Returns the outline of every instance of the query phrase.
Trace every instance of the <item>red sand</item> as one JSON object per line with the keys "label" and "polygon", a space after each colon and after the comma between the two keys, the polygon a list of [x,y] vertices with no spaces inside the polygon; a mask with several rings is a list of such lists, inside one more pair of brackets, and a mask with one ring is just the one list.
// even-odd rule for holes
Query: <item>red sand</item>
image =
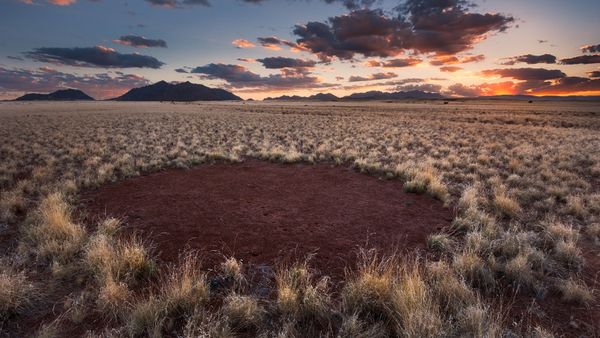
{"label": "red sand", "polygon": [[285,258],[302,259],[308,254],[316,253],[311,265],[324,273],[334,276],[342,275],[344,267],[353,267],[359,247],[377,248],[385,252],[396,248],[402,251],[425,247],[427,236],[450,224],[453,214],[439,202],[428,196],[403,192],[402,182],[395,180],[385,180],[359,173],[351,169],[323,164],[278,164],[254,160],[236,164],[221,163],[199,166],[189,170],[170,170],[106,185],[96,190],[82,194],[81,199],[90,217],[112,216],[124,219],[131,229],[154,243],[162,261],[174,261],[185,248],[199,251],[209,266],[222,261],[224,255],[232,255],[246,263],[273,265]]}

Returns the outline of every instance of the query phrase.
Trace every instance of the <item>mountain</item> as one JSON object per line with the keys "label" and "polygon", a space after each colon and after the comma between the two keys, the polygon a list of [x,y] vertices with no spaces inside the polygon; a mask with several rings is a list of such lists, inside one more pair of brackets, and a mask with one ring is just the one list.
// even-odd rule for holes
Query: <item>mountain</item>
{"label": "mountain", "polygon": [[211,101],[234,100],[241,100],[241,98],[223,89],[214,89],[201,85],[188,82],[173,84],[168,83],[164,81],[161,81],[151,85],[139,88],[132,89],[125,94],[112,100],[123,101]]}
{"label": "mountain", "polygon": [[411,91],[387,92],[376,91],[372,91],[360,93],[356,93],[346,96],[341,99],[345,100],[392,100],[415,99],[442,99],[445,97],[440,94],[416,90]]}
{"label": "mountain", "polygon": [[22,96],[14,100],[16,101],[38,101],[42,100],[53,101],[90,101],[94,99],[83,92],[79,90],[73,89],[67,89],[65,90],[60,90],[47,94],[40,94],[34,93],[26,94]]}
{"label": "mountain", "polygon": [[300,96],[295,95],[291,96],[286,95],[278,97],[268,97],[263,100],[267,101],[271,100],[274,101],[334,101],[338,100],[338,97],[332,94],[328,93],[319,93],[314,95],[306,97]]}

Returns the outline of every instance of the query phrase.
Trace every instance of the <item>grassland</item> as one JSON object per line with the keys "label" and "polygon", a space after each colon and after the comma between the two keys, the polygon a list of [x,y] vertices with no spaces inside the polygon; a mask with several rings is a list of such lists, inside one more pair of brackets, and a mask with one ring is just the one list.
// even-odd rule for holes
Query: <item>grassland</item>
{"label": "grassland", "polygon": [[[597,271],[600,233],[600,108],[596,103],[563,103],[471,102],[434,103],[230,103],[176,104],[162,103],[0,103],[0,254],[0,328],[7,335],[26,332],[45,337],[69,334],[93,336],[144,336],[225,337],[238,335],[289,337],[321,336],[342,337],[444,337],[448,336],[499,337],[509,334],[543,337],[565,334],[597,334],[597,325],[579,314],[598,311]],[[358,267],[351,269],[340,292],[332,292],[325,271],[315,272],[302,260],[278,270],[273,297],[260,297],[251,293],[241,263],[234,258],[224,260],[219,274],[227,288],[214,293],[209,273],[200,269],[200,258],[185,252],[177,265],[166,267],[157,264],[147,239],[118,236],[121,221],[109,218],[97,224],[83,224],[75,211],[79,191],[165,168],[185,168],[216,160],[239,161],[249,157],[282,162],[333,162],[353,165],[357,170],[404,181],[405,191],[430,194],[457,212],[451,228],[430,236],[428,244],[436,259],[412,257],[382,257],[373,252],[364,252]],[[572,312],[571,321],[529,320],[508,310],[515,298],[526,305],[542,298]]]}

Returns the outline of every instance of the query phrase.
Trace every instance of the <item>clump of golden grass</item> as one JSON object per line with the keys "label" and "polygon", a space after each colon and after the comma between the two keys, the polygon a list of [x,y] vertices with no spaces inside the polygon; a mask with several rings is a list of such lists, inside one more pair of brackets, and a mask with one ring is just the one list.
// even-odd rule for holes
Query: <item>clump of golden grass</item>
{"label": "clump of golden grass", "polygon": [[167,323],[172,323],[172,320],[181,317],[191,316],[200,306],[208,301],[210,292],[206,277],[199,269],[199,258],[195,255],[187,255],[182,257],[180,264],[172,267],[167,276],[160,282],[160,289],[158,294],[153,293],[133,303],[132,309],[128,313],[123,315],[128,332],[133,336],[146,335],[154,337],[160,337]]}
{"label": "clump of golden grass", "polygon": [[228,320],[218,313],[210,313],[203,309],[196,309],[192,315],[188,318],[183,331],[183,337],[188,338],[206,337],[217,338],[229,338],[235,336],[235,332],[230,326]]}
{"label": "clump of golden grass", "polygon": [[439,252],[445,252],[450,250],[453,240],[446,234],[440,233],[442,234],[433,234],[428,236],[427,243],[428,248],[434,251]]}
{"label": "clump of golden grass", "polygon": [[241,262],[233,257],[228,257],[221,265],[221,270],[223,277],[234,282],[236,286],[240,286],[245,283],[245,278],[242,271],[242,262]]}
{"label": "clump of golden grass", "polygon": [[208,301],[210,295],[210,291],[206,276],[200,269],[200,265],[199,258],[195,255],[185,255],[179,265],[176,265],[171,268],[166,280],[162,283],[162,287],[160,296],[166,307],[169,313],[188,313],[197,307]]}
{"label": "clump of golden grass", "polygon": [[457,272],[470,283],[483,288],[488,289],[495,284],[495,279],[492,272],[481,258],[476,253],[468,251],[464,251],[464,252],[454,257],[452,265]]}
{"label": "clump of golden grass", "polygon": [[235,293],[227,296],[224,300],[224,304],[222,308],[224,314],[233,328],[240,329],[257,329],[261,324],[266,311],[259,304],[256,298],[248,295],[240,295]]}
{"label": "clump of golden grass", "polygon": [[426,268],[428,273],[426,275],[433,292],[438,300],[442,309],[449,313],[458,313],[469,304],[475,303],[476,297],[475,292],[465,283],[464,279],[459,277],[452,271],[450,266],[443,261],[429,263]]}
{"label": "clump of golden grass", "polygon": [[493,204],[495,209],[497,213],[503,216],[510,217],[512,218],[518,216],[521,211],[520,205],[515,200],[503,193],[497,193],[494,197]]}
{"label": "clump of golden grass", "polygon": [[166,320],[166,316],[164,312],[164,305],[159,298],[154,295],[149,295],[148,297],[137,302],[132,307],[127,314],[125,319],[126,323],[126,328],[129,335],[133,337],[143,336],[152,337],[162,337],[162,331]]}
{"label": "clump of golden grass", "polygon": [[392,301],[392,307],[395,314],[395,328],[397,335],[409,337],[439,337],[444,335],[444,328],[445,324],[438,304],[434,298],[430,288],[426,284],[422,276],[422,271],[416,264],[411,266],[405,267],[402,271],[396,284]]}
{"label": "clump of golden grass", "polygon": [[138,237],[132,237],[128,239],[116,239],[101,233],[96,233],[90,240],[85,249],[85,262],[90,271],[94,272],[98,279],[102,281],[114,280],[123,281],[129,284],[134,284],[144,279],[152,277],[156,272],[156,265],[146,247]]}
{"label": "clump of golden grass", "polygon": [[0,321],[8,317],[13,314],[18,314],[31,304],[35,296],[35,287],[27,278],[23,271],[17,272],[11,267],[4,264],[0,264]]}
{"label": "clump of golden grass", "polygon": [[572,279],[566,280],[561,280],[556,283],[556,287],[560,290],[563,300],[569,302],[574,302],[582,304],[586,304],[590,302],[594,299],[593,291],[586,285],[581,282],[578,282]]}
{"label": "clump of golden grass", "polygon": [[32,243],[38,256],[43,259],[49,259],[56,260],[60,262],[66,262],[72,259],[74,255],[80,251],[85,242],[87,234],[83,227],[72,220],[71,209],[64,196],[60,193],[52,193],[43,199],[39,205],[34,223],[25,232]]}
{"label": "clump of golden grass", "polygon": [[277,295],[277,306],[280,312],[285,315],[302,320],[321,320],[327,317],[330,303],[330,297],[328,293],[328,285],[329,281],[326,277],[316,280],[310,270],[308,266],[307,262],[294,264],[290,267],[281,269],[276,273]]}

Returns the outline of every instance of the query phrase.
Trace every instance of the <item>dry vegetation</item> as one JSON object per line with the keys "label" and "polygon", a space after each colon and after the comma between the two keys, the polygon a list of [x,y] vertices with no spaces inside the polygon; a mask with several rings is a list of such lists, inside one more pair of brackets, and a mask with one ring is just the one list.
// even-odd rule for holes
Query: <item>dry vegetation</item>
{"label": "dry vegetation", "polygon": [[[441,105],[421,104],[239,104],[3,103],[0,107],[0,232],[3,243],[0,271],[0,331],[24,332],[14,324],[43,308],[54,308],[54,315],[34,323],[40,336],[58,336],[70,327],[84,327],[75,334],[94,336],[140,336],[227,337],[246,334],[264,337],[448,337],[499,337],[507,334],[548,337],[555,328],[518,324],[503,311],[507,289],[530,298],[545,295],[582,306],[596,304],[595,277],[585,279],[586,253],[599,248],[600,226],[600,107],[589,104],[527,104],[503,102]],[[358,267],[349,267],[346,280],[335,293],[325,271],[315,272],[304,261],[278,268],[271,296],[257,295],[245,277],[243,264],[234,258],[224,259],[220,272],[208,275],[195,255],[183,253],[179,265],[164,267],[156,262],[150,245],[144,239],[119,237],[120,221],[110,218],[98,224],[82,224],[74,212],[78,191],[132,176],[171,167],[184,168],[215,160],[241,161],[245,156],[285,162],[349,162],[361,171],[404,181],[406,191],[430,194],[458,212],[451,229],[430,236],[427,244],[437,259],[382,257],[371,251],[363,251]]]}

